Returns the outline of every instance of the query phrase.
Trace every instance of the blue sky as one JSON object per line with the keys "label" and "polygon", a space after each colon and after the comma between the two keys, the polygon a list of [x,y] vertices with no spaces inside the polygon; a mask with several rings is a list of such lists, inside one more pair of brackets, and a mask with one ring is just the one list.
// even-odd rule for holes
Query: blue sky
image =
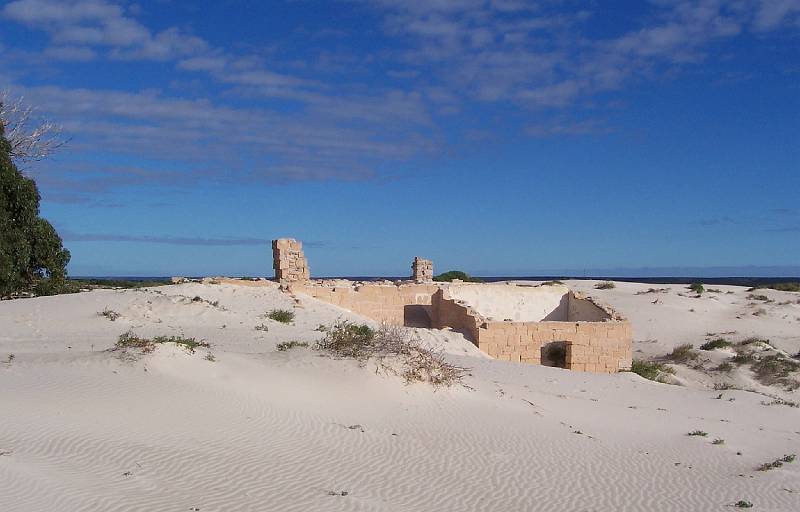
{"label": "blue sky", "polygon": [[270,238],[290,236],[304,241],[314,275],[406,275],[414,255],[432,258],[438,271],[457,268],[481,275],[517,275],[566,272],[654,274],[678,273],[800,275],[800,0],[658,0],[637,2],[485,0],[359,0],[243,2],[143,2],[20,0],[0,4],[0,87],[36,106],[41,114],[62,124],[70,143],[53,158],[24,167],[41,186],[43,214],[55,224],[72,254],[72,275],[271,275]]}

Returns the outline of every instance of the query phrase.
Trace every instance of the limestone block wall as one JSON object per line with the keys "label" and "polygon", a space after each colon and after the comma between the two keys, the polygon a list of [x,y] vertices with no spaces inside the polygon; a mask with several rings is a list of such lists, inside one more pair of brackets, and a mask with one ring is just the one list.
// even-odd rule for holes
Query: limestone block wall
{"label": "limestone block wall", "polygon": [[484,352],[497,359],[535,364],[553,364],[553,361],[543,361],[543,354],[560,351],[563,359],[557,364],[571,370],[611,373],[630,368],[632,356],[632,330],[629,322],[618,317],[614,319],[609,311],[599,306],[594,310],[586,303],[595,304],[589,299],[568,294],[568,302],[576,301],[577,305],[571,310],[577,314],[587,311],[591,317],[584,321],[571,319],[563,321],[494,321],[483,318],[467,304],[449,296],[449,290],[440,289],[432,297],[433,326],[438,328],[449,327],[464,334]]}
{"label": "limestone block wall", "polygon": [[[497,359],[534,364],[558,365],[571,370],[610,373],[630,368],[632,353],[632,332],[630,323],[609,309],[596,304],[590,299],[568,291],[561,297],[547,298],[560,320],[540,320],[508,321],[491,319],[479,313],[466,301],[450,295],[460,285],[404,283],[400,284],[356,284],[348,282],[293,283],[288,289],[341,307],[380,322],[419,327],[449,328],[462,333],[484,352]],[[491,285],[469,285],[487,287]]]}
{"label": "limestone block wall", "polygon": [[412,278],[416,283],[433,282],[433,264],[431,260],[423,259],[419,257],[415,257],[412,266]]}
{"label": "limestone block wall", "polygon": [[273,259],[273,267],[275,271],[275,279],[282,284],[301,282],[307,282],[310,277],[308,264],[302,250],[302,243],[294,239],[278,239],[272,241]]}

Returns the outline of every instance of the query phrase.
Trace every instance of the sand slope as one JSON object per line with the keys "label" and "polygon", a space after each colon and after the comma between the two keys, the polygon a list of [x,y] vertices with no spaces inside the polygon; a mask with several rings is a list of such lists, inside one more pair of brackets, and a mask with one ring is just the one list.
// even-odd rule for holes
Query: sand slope
{"label": "sand slope", "polygon": [[[0,367],[0,508],[5,511],[80,511],[451,510],[724,510],[741,498],[755,503],[754,510],[800,510],[800,461],[769,472],[753,471],[757,465],[800,450],[800,409],[761,405],[764,396],[742,391],[719,392],[653,383],[631,374],[593,375],[489,360],[458,334],[419,330],[425,341],[445,350],[453,361],[472,368],[466,387],[434,390],[424,384],[409,385],[349,361],[332,359],[309,349],[275,352],[279,341],[319,339],[318,325],[357,316],[308,298],[294,299],[271,287],[187,284],[142,291],[97,291],[76,295],[0,302],[0,361],[12,352],[17,357]],[[677,305],[651,312],[646,296],[631,295],[622,284],[602,295],[633,320],[637,340],[659,338],[658,342],[640,344],[657,354],[695,332],[718,329],[722,321],[696,325],[680,297],[670,298]],[[205,348],[192,353],[166,345],[137,361],[125,361],[107,350],[121,333],[131,328],[142,335],[181,334],[209,340],[216,361],[205,360]],[[288,326],[259,317],[273,307],[294,308],[296,324]],[[741,305],[686,298],[696,308],[738,310]],[[769,327],[777,337],[784,325],[755,316],[761,334]],[[96,313],[108,306],[123,316],[112,322]],[[710,433],[706,438],[685,435],[696,428]],[[781,342],[789,345],[799,340],[786,333]],[[675,334],[674,326],[695,325]],[[191,302],[198,295],[209,302]]]}

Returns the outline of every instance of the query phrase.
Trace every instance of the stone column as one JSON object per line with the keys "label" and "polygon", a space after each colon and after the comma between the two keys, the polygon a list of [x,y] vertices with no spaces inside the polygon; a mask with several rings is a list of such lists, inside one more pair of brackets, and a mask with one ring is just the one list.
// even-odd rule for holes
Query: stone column
{"label": "stone column", "polygon": [[412,266],[412,279],[418,283],[427,282],[432,282],[433,278],[433,264],[431,260],[423,259],[419,257],[415,257]]}
{"label": "stone column", "polygon": [[278,239],[272,241],[273,259],[273,267],[275,271],[275,278],[280,284],[303,283],[308,281],[310,277],[307,261],[302,250],[302,243],[294,239]]}

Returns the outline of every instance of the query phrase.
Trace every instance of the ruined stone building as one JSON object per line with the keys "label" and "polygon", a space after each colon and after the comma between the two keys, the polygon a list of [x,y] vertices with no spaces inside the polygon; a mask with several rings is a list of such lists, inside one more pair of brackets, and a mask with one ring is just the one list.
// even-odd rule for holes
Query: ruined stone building
{"label": "ruined stone building", "polygon": [[501,360],[562,367],[573,370],[610,373],[630,368],[632,357],[632,331],[630,323],[613,310],[569,289],[562,284],[494,283],[433,283],[432,262],[416,257],[412,266],[412,280],[393,282],[354,282],[343,280],[311,281],[300,243],[293,240],[275,240],[273,245],[276,279],[293,292],[327,302],[380,322],[396,325],[442,329],[448,328],[461,333],[486,354]]}

